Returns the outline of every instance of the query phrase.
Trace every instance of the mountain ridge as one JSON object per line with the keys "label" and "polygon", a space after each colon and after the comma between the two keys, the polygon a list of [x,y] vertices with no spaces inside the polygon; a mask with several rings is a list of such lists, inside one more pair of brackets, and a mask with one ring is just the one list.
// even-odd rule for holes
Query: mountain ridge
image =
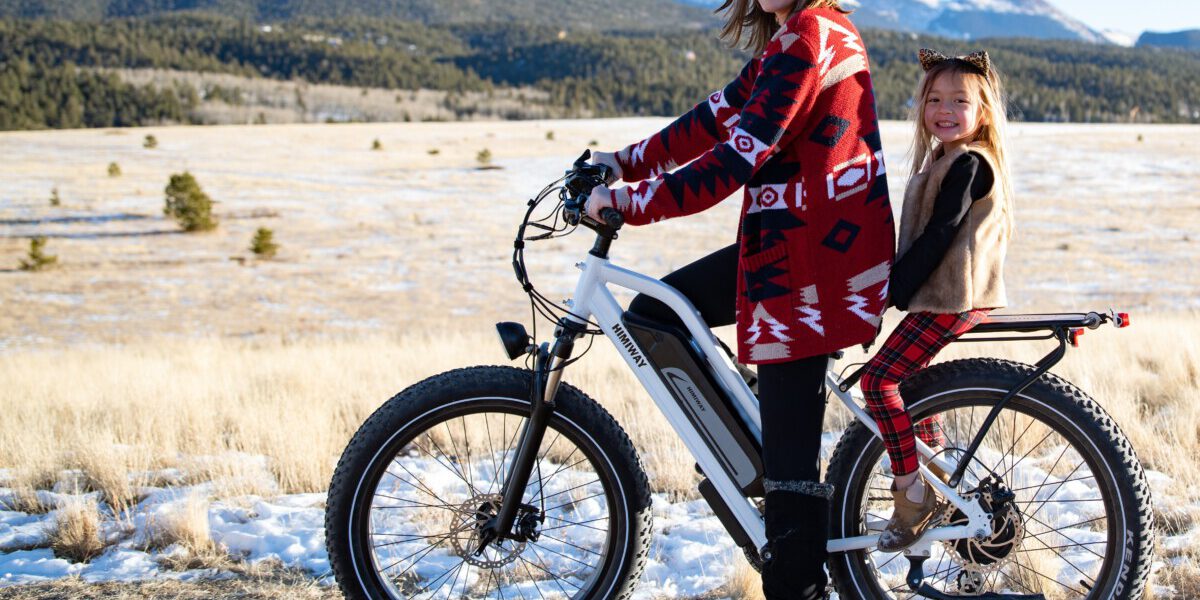
{"label": "mountain ridge", "polygon": [[[877,28],[941,36],[957,39],[975,39],[989,37],[1030,37],[1044,39],[1062,39],[1086,41],[1096,43],[1109,43],[1110,39],[1103,33],[1064,13],[1045,0],[843,0],[842,5],[854,11],[853,21],[861,28]],[[711,9],[720,6],[722,0],[675,0],[690,5]]]}

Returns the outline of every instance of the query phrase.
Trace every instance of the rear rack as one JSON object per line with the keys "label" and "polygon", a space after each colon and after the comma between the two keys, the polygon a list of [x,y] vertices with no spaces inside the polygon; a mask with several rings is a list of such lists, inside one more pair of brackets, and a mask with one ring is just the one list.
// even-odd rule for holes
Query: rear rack
{"label": "rear rack", "polygon": [[[1012,314],[988,315],[983,322],[956,340],[962,342],[1016,341],[1049,339],[1065,334],[1073,346],[1079,334],[1077,330],[1096,329],[1109,321],[1120,328],[1130,325],[1130,319],[1127,313],[1118,313],[1111,311],[1104,313],[1094,311],[1086,313]],[[1007,333],[1024,335],[986,335]]]}

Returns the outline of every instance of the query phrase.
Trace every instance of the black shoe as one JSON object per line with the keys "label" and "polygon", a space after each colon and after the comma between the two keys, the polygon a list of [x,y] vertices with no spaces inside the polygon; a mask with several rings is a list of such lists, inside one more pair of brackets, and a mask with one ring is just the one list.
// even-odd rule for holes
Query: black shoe
{"label": "black shoe", "polygon": [[827,575],[825,569],[827,553],[829,501],[825,498],[787,491],[772,491],[767,494],[765,518],[768,543],[764,551],[764,564],[762,569],[763,591],[767,600],[820,600],[826,597]]}

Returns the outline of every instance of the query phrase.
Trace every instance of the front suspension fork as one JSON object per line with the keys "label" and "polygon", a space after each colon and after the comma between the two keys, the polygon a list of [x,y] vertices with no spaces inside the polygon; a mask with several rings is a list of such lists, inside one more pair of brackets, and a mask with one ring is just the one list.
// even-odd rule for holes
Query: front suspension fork
{"label": "front suspension fork", "polygon": [[556,329],[556,339],[552,349],[545,343],[536,348],[534,376],[531,388],[531,412],[519,439],[518,450],[509,467],[502,493],[502,499],[498,512],[483,528],[477,555],[487,544],[500,539],[515,539],[521,535],[512,533],[514,523],[535,464],[550,419],[556,407],[555,400],[565,364],[571,357],[575,339],[581,335],[580,327],[570,322],[561,322]]}

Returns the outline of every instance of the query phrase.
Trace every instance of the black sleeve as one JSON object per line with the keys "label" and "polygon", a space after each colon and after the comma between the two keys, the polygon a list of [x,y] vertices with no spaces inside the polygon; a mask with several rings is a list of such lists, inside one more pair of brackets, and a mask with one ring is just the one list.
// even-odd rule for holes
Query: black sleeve
{"label": "black sleeve", "polygon": [[954,161],[942,182],[930,219],[921,235],[916,238],[906,253],[898,259],[893,267],[889,288],[893,305],[902,310],[906,310],[912,298],[942,261],[973,201],[988,194],[994,182],[994,177],[988,164],[973,153],[966,153]]}

